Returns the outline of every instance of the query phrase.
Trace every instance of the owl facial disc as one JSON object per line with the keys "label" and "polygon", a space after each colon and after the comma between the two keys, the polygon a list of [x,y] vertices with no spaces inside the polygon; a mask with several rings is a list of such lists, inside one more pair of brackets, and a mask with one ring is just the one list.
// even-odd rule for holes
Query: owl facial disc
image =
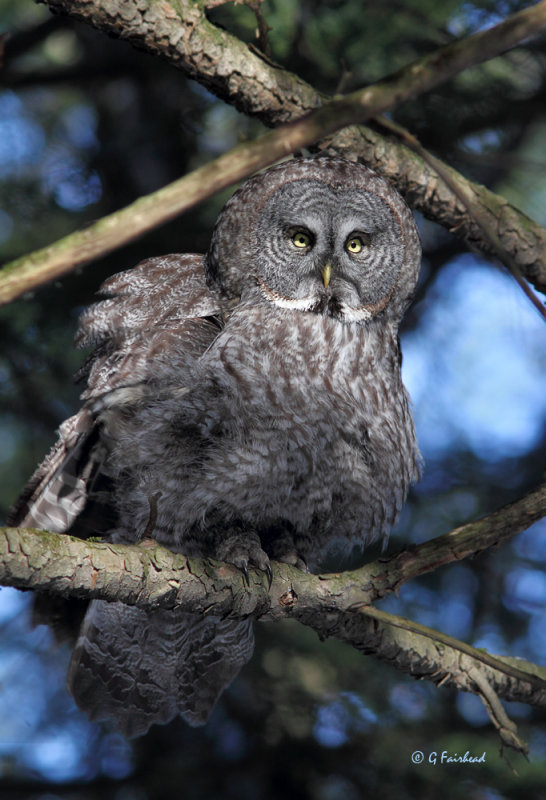
{"label": "owl facial disc", "polygon": [[401,197],[380,177],[363,165],[338,159],[318,158],[285,162],[250,179],[227,204],[218,221],[209,252],[205,260],[209,282],[230,297],[255,296],[257,287],[262,299],[280,308],[331,316],[343,323],[364,323],[384,312],[394,320],[400,319],[414,290],[420,262],[420,244],[413,217]]}

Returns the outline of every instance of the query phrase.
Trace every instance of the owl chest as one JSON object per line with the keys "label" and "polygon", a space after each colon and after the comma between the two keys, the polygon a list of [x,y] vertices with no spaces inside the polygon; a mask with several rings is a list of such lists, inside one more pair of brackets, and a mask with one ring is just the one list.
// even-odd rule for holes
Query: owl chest
{"label": "owl chest", "polygon": [[338,322],[317,315],[292,312],[256,320],[257,324],[251,325],[246,317],[231,328],[218,344],[208,366],[205,380],[212,380],[226,408],[218,415],[231,422],[244,438],[284,440],[284,449],[289,451],[304,447],[319,447],[338,438],[340,429],[352,425],[356,415],[359,425],[366,406],[366,374],[369,370],[365,350],[357,332]]}
{"label": "owl chest", "polygon": [[213,484],[251,517],[272,520],[283,516],[298,528],[307,528],[313,519],[332,517],[338,507],[351,506],[351,517],[357,518],[355,506],[368,502],[370,484],[382,482],[381,476],[385,471],[375,430],[388,387],[370,386],[370,351],[358,334],[330,321],[310,319],[307,328],[295,330],[277,323],[245,337],[230,335],[211,359],[208,377],[214,384],[218,407],[215,419],[222,420],[218,445],[207,467],[207,476]]}

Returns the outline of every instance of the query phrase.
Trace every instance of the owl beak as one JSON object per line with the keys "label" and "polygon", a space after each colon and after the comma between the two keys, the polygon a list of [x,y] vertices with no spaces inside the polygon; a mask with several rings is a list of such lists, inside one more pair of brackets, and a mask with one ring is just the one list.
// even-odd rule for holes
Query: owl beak
{"label": "owl beak", "polygon": [[331,279],[331,275],[332,271],[331,266],[328,262],[322,271],[322,277],[325,289],[326,288],[328,288]]}

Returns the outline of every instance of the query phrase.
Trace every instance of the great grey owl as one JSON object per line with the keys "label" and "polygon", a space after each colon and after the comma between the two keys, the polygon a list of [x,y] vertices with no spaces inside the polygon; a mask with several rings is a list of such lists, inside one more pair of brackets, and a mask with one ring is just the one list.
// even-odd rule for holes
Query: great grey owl
{"label": "great grey owl", "polygon": [[[369,168],[334,157],[286,161],[248,180],[220,213],[207,255],[187,254],[153,258],[108,280],[101,289],[106,298],[83,314],[78,341],[96,348],[83,370],[87,382],[82,409],[60,427],[58,442],[32,479],[11,516],[14,523],[82,536],[101,535],[113,542],[136,543],[145,533],[176,552],[225,560],[247,572],[249,564],[270,574],[269,557],[318,571],[329,553],[344,554],[388,533],[420,468],[420,457],[400,371],[399,323],[416,287],[421,249],[413,217],[398,193]],[[204,724],[220,694],[250,657],[253,646],[252,623],[247,619],[220,619],[170,611],[148,612],[116,602],[91,601],[71,657],[69,686],[78,704],[94,718],[112,717],[127,735],[137,735],[180,714],[193,725]]]}

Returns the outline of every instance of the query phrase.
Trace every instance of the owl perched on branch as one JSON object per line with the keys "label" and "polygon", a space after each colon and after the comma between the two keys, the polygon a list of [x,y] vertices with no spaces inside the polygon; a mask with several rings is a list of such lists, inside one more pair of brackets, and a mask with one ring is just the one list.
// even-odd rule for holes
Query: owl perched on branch
{"label": "owl perched on branch", "polygon": [[[420,457],[400,371],[398,326],[416,285],[420,260],[419,240],[412,214],[396,191],[366,166],[334,158],[290,160],[250,179],[231,198],[218,218],[208,253],[156,257],[108,280],[101,289],[106,298],[83,314],[77,342],[96,348],[82,371],[87,380],[83,409],[60,427],[58,442],[32,479],[12,515],[12,523],[130,544],[148,535],[174,551],[229,561],[247,574],[250,566],[270,574],[270,557],[318,572],[327,555],[348,553],[388,534],[420,469]],[[95,600],[89,604],[72,656],[68,683],[78,704],[94,718],[112,717],[127,735],[137,735],[180,714],[192,725],[204,724],[222,691],[252,655],[253,630],[250,619],[222,619],[164,610],[148,612],[121,604]]]}

